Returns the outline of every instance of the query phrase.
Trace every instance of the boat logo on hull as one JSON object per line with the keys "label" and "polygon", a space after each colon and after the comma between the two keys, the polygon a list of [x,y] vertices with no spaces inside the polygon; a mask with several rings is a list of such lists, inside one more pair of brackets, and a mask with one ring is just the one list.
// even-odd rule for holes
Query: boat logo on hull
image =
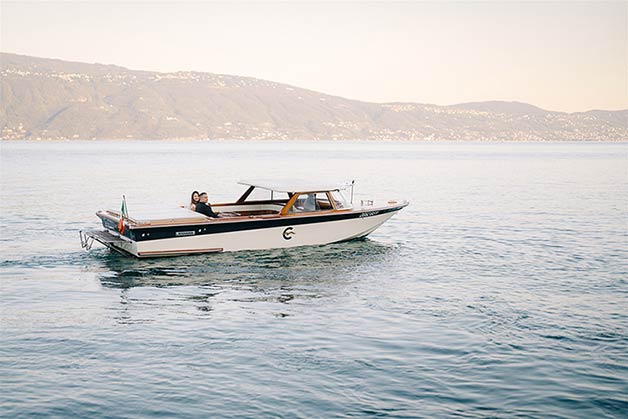
{"label": "boat logo on hull", "polygon": [[380,211],[368,211],[360,214],[360,218],[373,216],[379,214]]}
{"label": "boat logo on hull", "polygon": [[295,233],[293,230],[293,227],[287,227],[283,232],[283,238],[286,240],[290,240]]}

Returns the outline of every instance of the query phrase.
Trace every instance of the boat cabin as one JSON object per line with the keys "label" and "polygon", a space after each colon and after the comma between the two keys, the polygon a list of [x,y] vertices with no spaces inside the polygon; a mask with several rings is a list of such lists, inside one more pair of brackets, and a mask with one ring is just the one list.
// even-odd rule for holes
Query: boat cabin
{"label": "boat cabin", "polygon": [[328,211],[351,210],[352,206],[343,193],[347,186],[340,185],[284,184],[286,185],[258,182],[241,181],[240,184],[248,187],[235,203],[212,204],[213,209],[220,215],[225,217],[234,216],[290,215],[296,214],[317,213]]}

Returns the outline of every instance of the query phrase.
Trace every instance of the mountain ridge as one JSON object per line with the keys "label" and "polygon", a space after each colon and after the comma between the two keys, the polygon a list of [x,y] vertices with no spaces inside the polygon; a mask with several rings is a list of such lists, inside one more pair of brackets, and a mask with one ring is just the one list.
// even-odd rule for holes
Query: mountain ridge
{"label": "mountain ridge", "polygon": [[194,71],[160,72],[127,69],[118,65],[85,63],[27,56],[1,52],[0,57],[1,88],[0,138],[6,140],[51,139],[269,139],[322,140],[326,139],[409,140],[492,140],[512,141],[533,140],[573,141],[588,140],[627,141],[628,137],[628,110],[611,111],[597,110],[570,113],[545,110],[530,104],[513,101],[470,102],[446,106],[406,102],[375,103],[348,99],[290,85],[256,78]]}

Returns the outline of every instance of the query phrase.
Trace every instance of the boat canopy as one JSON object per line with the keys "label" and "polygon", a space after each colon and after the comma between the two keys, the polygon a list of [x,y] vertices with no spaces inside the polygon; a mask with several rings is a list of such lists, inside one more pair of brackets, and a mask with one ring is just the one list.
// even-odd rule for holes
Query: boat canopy
{"label": "boat canopy", "polygon": [[270,181],[247,181],[243,180],[238,182],[238,184],[277,192],[293,193],[314,192],[339,191],[347,189],[351,187],[351,182],[334,184],[321,184],[302,181],[276,182]]}

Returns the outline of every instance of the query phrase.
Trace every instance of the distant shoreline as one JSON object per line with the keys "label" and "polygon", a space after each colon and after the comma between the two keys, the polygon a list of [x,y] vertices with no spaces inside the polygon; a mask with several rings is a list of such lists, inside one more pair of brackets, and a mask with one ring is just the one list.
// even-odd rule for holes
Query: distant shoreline
{"label": "distant shoreline", "polygon": [[0,114],[0,140],[112,140],[149,139],[171,141],[262,141],[302,139],[308,141],[399,141],[410,142],[457,141],[491,142],[552,141],[628,141],[628,110],[596,110],[570,113],[549,111],[527,103],[498,100],[441,106],[432,104],[399,102],[373,103],[349,99],[262,79],[220,74],[192,72],[161,73],[129,70],[121,67],[56,60],[4,53],[0,53],[2,64],[3,108]]}

